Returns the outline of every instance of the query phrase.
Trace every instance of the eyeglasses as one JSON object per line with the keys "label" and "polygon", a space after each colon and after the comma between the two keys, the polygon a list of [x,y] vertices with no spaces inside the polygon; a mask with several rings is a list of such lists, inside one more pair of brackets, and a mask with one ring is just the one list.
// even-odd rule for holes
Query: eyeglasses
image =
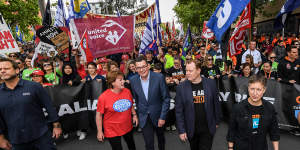
{"label": "eyeglasses", "polygon": [[20,62],[16,62],[18,65],[23,63]]}
{"label": "eyeglasses", "polygon": [[17,58],[16,57],[18,56],[14,55],[9,55],[9,57]]}
{"label": "eyeglasses", "polygon": [[44,67],[49,66],[51,66],[51,64],[43,64]]}
{"label": "eyeglasses", "polygon": [[147,65],[140,67],[136,67],[136,71],[137,70],[147,69],[145,68],[149,65]]}
{"label": "eyeglasses", "polygon": [[270,57],[270,59],[275,59],[277,57]]}

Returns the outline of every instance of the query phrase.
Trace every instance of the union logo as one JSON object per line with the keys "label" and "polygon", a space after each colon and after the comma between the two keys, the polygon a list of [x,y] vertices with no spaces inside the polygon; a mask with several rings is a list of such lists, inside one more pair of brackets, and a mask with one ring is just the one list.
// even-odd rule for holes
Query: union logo
{"label": "union logo", "polygon": [[114,26],[119,26],[117,27],[121,28],[122,31],[121,32],[116,30],[110,30],[108,29],[108,33],[105,38],[106,40],[114,45],[116,45],[122,37],[126,32],[127,31],[126,28],[125,28],[116,22],[112,20],[108,20],[100,27],[106,28],[112,28]]}
{"label": "union logo", "polygon": [[117,100],[113,105],[113,109],[117,112],[122,112],[126,111],[130,109],[132,105],[131,101],[127,99],[119,99],[121,100]]}

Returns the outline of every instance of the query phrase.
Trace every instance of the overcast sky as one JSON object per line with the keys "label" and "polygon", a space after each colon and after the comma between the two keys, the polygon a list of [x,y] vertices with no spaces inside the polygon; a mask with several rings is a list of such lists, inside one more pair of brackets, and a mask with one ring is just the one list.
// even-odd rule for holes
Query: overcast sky
{"label": "overcast sky", "polygon": [[[177,3],[177,0],[159,0],[160,8],[160,13],[162,22],[172,22],[174,18],[175,25],[177,20],[174,10],[173,12],[173,9]],[[154,2],[156,1],[154,0],[147,0],[148,4],[149,5],[150,5]],[[175,26],[178,27],[178,25]]]}

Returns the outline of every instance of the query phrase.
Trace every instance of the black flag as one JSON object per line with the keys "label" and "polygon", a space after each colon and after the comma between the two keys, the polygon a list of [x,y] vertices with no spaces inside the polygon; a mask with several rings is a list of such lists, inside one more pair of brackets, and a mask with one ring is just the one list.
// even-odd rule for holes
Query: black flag
{"label": "black flag", "polygon": [[51,14],[50,7],[50,0],[48,0],[47,3],[45,11],[43,18],[43,20],[42,25],[45,26],[51,26],[52,22]]}

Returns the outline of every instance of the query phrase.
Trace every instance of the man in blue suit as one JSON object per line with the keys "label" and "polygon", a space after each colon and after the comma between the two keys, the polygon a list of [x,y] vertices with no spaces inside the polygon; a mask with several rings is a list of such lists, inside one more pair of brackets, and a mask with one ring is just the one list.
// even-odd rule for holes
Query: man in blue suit
{"label": "man in blue suit", "polygon": [[179,136],[182,141],[189,140],[190,144],[191,150],[210,150],[212,146],[213,141],[213,137],[215,133],[221,118],[221,113],[220,104],[218,96],[218,92],[215,81],[211,79],[205,78],[200,76],[201,69],[201,63],[197,60],[193,60],[191,61],[187,61],[186,70],[186,76],[187,80],[178,85],[176,91],[175,106],[176,114],[177,128],[179,132]]}
{"label": "man in blue suit", "polygon": [[139,56],[136,60],[136,69],[139,75],[136,75],[130,79],[131,86],[133,98],[135,99],[136,104],[137,108],[137,112],[139,120],[139,124],[142,129],[144,139],[146,146],[146,150],[154,150],[154,131],[156,132],[158,139],[158,144],[159,150],[165,150],[165,142],[164,131],[163,126],[165,123],[166,116],[169,109],[170,102],[170,98],[168,89],[163,75],[161,74],[150,71],[150,66],[147,62],[144,56]]}

